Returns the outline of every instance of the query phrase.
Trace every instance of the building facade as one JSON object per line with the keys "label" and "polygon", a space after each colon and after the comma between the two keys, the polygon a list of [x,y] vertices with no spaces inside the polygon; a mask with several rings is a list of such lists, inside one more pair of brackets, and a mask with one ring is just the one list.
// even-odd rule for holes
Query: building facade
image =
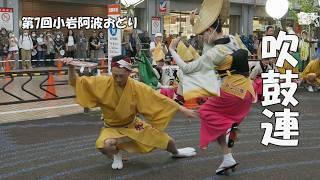
{"label": "building facade", "polygon": [[[102,17],[106,16],[106,5],[118,2],[118,0],[2,0],[0,3],[0,7],[9,7],[14,9],[14,31],[17,35],[19,32],[19,25],[23,16],[31,16],[35,17],[40,16],[50,16],[54,17],[59,16],[63,17],[84,16],[98,16]],[[160,16],[159,9],[159,0],[146,0],[135,8],[135,14],[138,18],[138,28],[142,30],[147,30],[151,36],[151,20],[153,16],[161,17],[161,32],[165,32],[167,34],[176,34],[180,33],[184,36],[188,36],[192,35],[192,27],[189,21],[189,15],[190,11],[201,6],[201,0],[170,0],[169,13]],[[235,34],[235,33],[247,35],[252,34],[257,31],[264,31],[266,25],[272,24],[274,23],[272,19],[268,18],[264,7],[267,0],[230,0],[230,17],[227,21],[224,29],[226,33]]]}

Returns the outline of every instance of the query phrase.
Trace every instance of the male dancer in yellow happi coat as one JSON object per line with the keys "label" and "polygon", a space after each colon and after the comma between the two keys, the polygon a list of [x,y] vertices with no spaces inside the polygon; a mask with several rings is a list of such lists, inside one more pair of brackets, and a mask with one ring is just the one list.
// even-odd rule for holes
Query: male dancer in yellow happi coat
{"label": "male dancer in yellow happi coat", "polygon": [[[173,157],[190,157],[196,155],[195,148],[189,148],[177,149],[173,140],[164,130],[168,125],[170,121],[178,110],[190,117],[195,117],[198,115],[193,111],[187,109],[168,98],[158,93],[151,88],[144,84],[129,78],[132,68],[130,58],[123,56],[115,56],[112,61],[112,76],[79,77],[76,73],[71,59],[64,60],[69,66],[69,79],[70,83],[75,89],[77,103],[84,107],[92,108],[93,107],[100,107],[103,114],[104,125],[96,142],[96,148],[109,157],[113,159],[112,169],[122,169],[123,165],[122,161],[122,157],[119,150],[124,150],[128,152],[133,152],[146,153],[151,151],[156,148],[162,149],[172,153]],[[144,121],[137,117],[138,113],[144,117]]]}
{"label": "male dancer in yellow happi coat", "polygon": [[301,74],[302,83],[303,82],[304,82],[309,85],[308,87],[308,91],[311,92],[318,91],[316,90],[320,89],[320,55],[319,58],[316,59],[309,62],[309,63]]}

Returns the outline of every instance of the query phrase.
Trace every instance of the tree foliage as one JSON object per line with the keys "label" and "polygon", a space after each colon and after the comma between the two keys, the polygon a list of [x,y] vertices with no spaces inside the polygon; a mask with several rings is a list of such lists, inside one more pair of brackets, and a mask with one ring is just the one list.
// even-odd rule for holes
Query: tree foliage
{"label": "tree foliage", "polygon": [[289,16],[294,18],[297,19],[297,15],[299,12],[303,12],[310,13],[320,12],[319,4],[318,6],[315,6],[315,4],[316,4],[314,0],[289,0],[290,5],[289,8]]}

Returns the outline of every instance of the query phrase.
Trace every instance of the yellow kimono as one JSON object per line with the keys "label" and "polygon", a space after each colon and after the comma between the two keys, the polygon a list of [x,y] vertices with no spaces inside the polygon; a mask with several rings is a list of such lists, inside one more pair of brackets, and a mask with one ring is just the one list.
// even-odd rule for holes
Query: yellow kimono
{"label": "yellow kimono", "polygon": [[316,80],[315,85],[320,86],[320,60],[312,60],[314,61],[310,61],[309,63],[301,74],[301,77],[305,80],[307,79],[309,75],[314,75],[315,73],[316,77]]}
{"label": "yellow kimono", "polygon": [[[130,152],[139,152],[144,153],[149,152],[155,148],[166,149],[169,141],[171,138],[164,130],[168,125],[170,121],[179,108],[178,104],[153,90],[144,84],[129,78],[124,89],[118,87],[111,76],[98,76],[94,77],[77,77],[75,89],[76,89],[76,99],[77,103],[84,107],[101,107],[104,119],[104,125],[96,142],[96,148],[103,148],[105,139],[127,137],[133,140],[131,142],[120,144],[118,148]],[[145,122],[136,116],[139,112],[145,118]]]}
{"label": "yellow kimono", "polygon": [[280,74],[285,74],[286,72],[286,70],[292,70],[292,73],[297,74],[299,74],[299,71],[297,67],[293,67],[291,64],[286,61],[285,60],[283,67],[277,67],[278,70]]}

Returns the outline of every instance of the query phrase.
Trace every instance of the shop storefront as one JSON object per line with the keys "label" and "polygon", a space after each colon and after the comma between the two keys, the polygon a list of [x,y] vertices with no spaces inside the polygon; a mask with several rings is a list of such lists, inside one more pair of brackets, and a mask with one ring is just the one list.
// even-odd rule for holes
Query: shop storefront
{"label": "shop storefront", "polygon": [[[183,37],[187,37],[188,38],[192,35],[194,35],[192,26],[190,23],[190,16],[189,12],[186,12],[183,11],[179,12],[171,12],[170,14],[163,17],[164,21],[164,32],[166,36],[173,35],[173,36],[180,35]],[[223,31],[227,34],[229,33],[229,18],[224,25],[223,27]]]}

